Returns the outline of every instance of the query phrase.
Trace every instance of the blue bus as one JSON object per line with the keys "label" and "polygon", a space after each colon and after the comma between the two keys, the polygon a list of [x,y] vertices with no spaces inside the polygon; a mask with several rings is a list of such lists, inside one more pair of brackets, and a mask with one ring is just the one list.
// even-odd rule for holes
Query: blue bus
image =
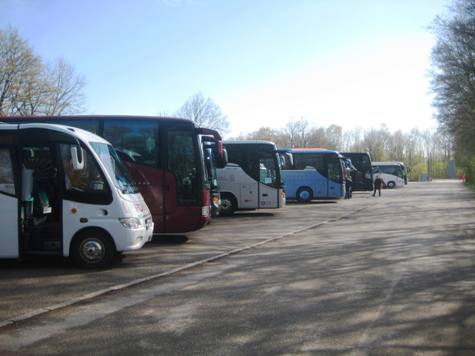
{"label": "blue bus", "polygon": [[292,165],[286,165],[283,171],[284,185],[287,199],[307,203],[314,199],[342,199],[345,195],[345,174],[344,157],[336,151],[324,149],[312,148],[284,150],[279,151],[281,156],[290,154],[292,155]]}

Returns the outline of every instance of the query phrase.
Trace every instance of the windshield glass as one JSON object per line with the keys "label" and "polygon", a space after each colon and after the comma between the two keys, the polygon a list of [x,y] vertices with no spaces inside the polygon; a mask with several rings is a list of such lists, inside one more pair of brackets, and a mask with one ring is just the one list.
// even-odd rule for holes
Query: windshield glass
{"label": "windshield glass", "polygon": [[263,152],[259,160],[259,179],[260,183],[268,185],[274,187],[279,187],[283,183],[280,172],[279,157],[277,153],[271,153]]}
{"label": "windshield glass", "polygon": [[212,188],[216,188],[218,184],[217,183],[217,177],[215,159],[212,148],[204,148],[205,164],[207,177],[212,187]]}
{"label": "windshield glass", "polygon": [[386,165],[382,166],[376,166],[375,173],[382,173],[394,175],[401,178],[404,178],[403,172],[400,166],[392,165]]}
{"label": "windshield glass", "polygon": [[112,146],[104,143],[90,142],[91,146],[99,157],[101,161],[104,165],[106,169],[109,174],[113,179],[116,185],[123,193],[130,194],[137,193],[138,191],[137,187],[133,184],[131,180],[127,170],[122,163],[116,152]]}

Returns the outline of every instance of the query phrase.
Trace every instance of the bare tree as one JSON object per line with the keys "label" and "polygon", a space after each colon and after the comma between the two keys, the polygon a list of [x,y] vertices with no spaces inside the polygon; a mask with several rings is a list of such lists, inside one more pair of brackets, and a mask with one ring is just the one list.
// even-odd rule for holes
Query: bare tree
{"label": "bare tree", "polygon": [[42,111],[47,97],[49,93],[49,87],[45,83],[45,79],[40,66],[34,66],[21,74],[22,80],[9,100],[9,114],[16,115],[33,115]]}
{"label": "bare tree", "polygon": [[342,151],[349,152],[363,152],[365,149],[362,144],[363,133],[361,128],[356,128],[349,130],[345,130],[342,136],[342,143],[341,147]]}
{"label": "bare tree", "polygon": [[45,87],[48,87],[48,95],[43,112],[48,115],[74,114],[83,111],[84,96],[83,91],[85,85],[85,81],[83,77],[76,74],[74,68],[63,59],[58,59],[55,63],[46,67],[47,76],[45,82]]}
{"label": "bare tree", "polygon": [[0,116],[11,115],[58,115],[82,112],[84,80],[81,76],[75,74],[73,67],[61,58],[51,65],[46,65],[42,62],[41,58],[34,54],[32,50],[13,28],[0,31]]}
{"label": "bare tree", "polygon": [[277,146],[284,147],[288,146],[287,145],[287,141],[285,137],[283,136],[279,130],[276,130],[269,127],[262,127],[258,129],[258,130],[251,133],[246,136],[245,139],[252,140],[263,140],[270,141],[274,142]]}
{"label": "bare tree", "polygon": [[16,113],[16,105],[18,95],[24,92],[25,83],[30,83],[37,80],[37,77],[41,71],[41,61],[38,57],[34,55],[31,49],[24,40],[20,38],[16,30],[12,28],[8,28],[5,30],[0,30],[0,115],[7,115]]}
{"label": "bare tree", "polygon": [[185,118],[187,118],[193,121],[200,127],[204,127],[214,129],[224,133],[228,131],[229,126],[229,122],[226,116],[222,112],[220,107],[216,104],[215,104],[211,98],[205,98],[203,94],[199,92],[188,99],[176,113],[176,115]]}
{"label": "bare tree", "polygon": [[380,129],[375,129],[373,128],[365,132],[363,139],[363,143],[365,151],[369,152],[373,160],[377,161],[381,161],[385,160],[385,154],[387,151],[387,145],[389,140],[390,134],[386,126],[383,125]]}
{"label": "bare tree", "polygon": [[405,151],[407,146],[406,143],[406,137],[402,131],[398,130],[391,135],[388,139],[387,146],[387,153],[385,156],[387,159],[395,161],[402,160],[405,158]]}
{"label": "bare tree", "polygon": [[289,147],[293,148],[294,147],[301,147],[303,148],[308,147],[309,141],[311,134],[312,127],[311,123],[303,118],[298,119],[293,119],[288,122],[282,132],[287,136]]}
{"label": "bare tree", "polygon": [[327,142],[325,146],[323,146],[332,149],[337,150],[341,150],[342,144],[342,127],[337,125],[331,125],[325,129],[325,137],[327,138]]}
{"label": "bare tree", "polygon": [[242,134],[236,139],[258,139],[274,141],[278,147],[317,147],[340,150],[348,152],[370,152],[373,161],[382,161],[386,160],[397,161],[403,161],[411,169],[410,178],[417,179],[421,173],[425,172],[434,177],[446,178],[448,173],[448,162],[451,156],[451,147],[446,132],[421,131],[414,129],[409,132],[396,131],[392,134],[384,124],[379,128],[371,128],[364,130],[358,128],[347,131],[343,134],[341,126],[331,125],[325,128],[312,126],[307,120],[291,120],[284,128],[274,129],[267,127],[263,127],[246,135]]}

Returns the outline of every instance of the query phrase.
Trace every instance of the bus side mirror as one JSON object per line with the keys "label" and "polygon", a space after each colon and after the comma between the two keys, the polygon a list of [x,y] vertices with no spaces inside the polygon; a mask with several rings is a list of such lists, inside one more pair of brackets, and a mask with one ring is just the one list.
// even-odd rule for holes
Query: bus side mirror
{"label": "bus side mirror", "polygon": [[217,164],[216,167],[219,168],[225,168],[228,163],[229,163],[228,159],[228,155],[227,150],[223,148],[223,149],[220,156],[217,156],[220,158],[217,160]]}
{"label": "bus side mirror", "polygon": [[223,166],[227,166],[225,165],[229,162],[228,157],[228,153],[226,149],[223,149],[223,164],[224,162]]}
{"label": "bus side mirror", "polygon": [[75,146],[71,146],[71,155],[72,165],[74,170],[83,170],[84,168],[84,160],[82,148]]}
{"label": "bus side mirror", "polygon": [[286,163],[285,157],[279,155],[280,161],[280,167],[283,168],[285,167]]}

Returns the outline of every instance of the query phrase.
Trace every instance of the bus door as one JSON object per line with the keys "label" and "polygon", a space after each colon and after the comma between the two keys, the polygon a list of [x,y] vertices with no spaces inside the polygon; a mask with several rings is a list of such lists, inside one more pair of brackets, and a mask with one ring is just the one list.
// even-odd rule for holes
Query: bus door
{"label": "bus door", "polygon": [[[209,204],[209,191],[204,184],[205,176],[202,158],[196,148],[198,137],[192,130],[176,128],[169,128],[166,132],[166,145],[167,149],[166,156],[167,168],[164,179],[165,185],[165,195],[164,199],[166,228],[169,232],[195,230],[200,221],[196,217],[202,216],[202,206]],[[207,194],[207,200],[203,198],[205,190]],[[190,220],[190,215],[194,217]]]}
{"label": "bus door", "polygon": [[342,172],[342,168],[340,160],[336,157],[330,156],[326,156],[327,174],[327,198],[344,197],[344,189]]}
{"label": "bus door", "polygon": [[57,145],[47,140],[50,136],[50,131],[41,129],[22,129],[20,133],[19,169],[20,173],[20,199],[21,203],[20,214],[20,253],[37,253],[62,254],[62,182],[60,178],[59,161],[57,157]]}
{"label": "bus door", "polygon": [[12,132],[13,130],[4,131],[0,130],[0,208],[1,212],[0,217],[0,224],[2,231],[0,238],[0,258],[15,258],[19,256],[19,239],[18,208],[19,204],[18,199],[17,184],[14,183],[17,181],[15,154],[16,137]]}
{"label": "bus door", "polygon": [[268,157],[270,158],[263,157],[259,159],[259,208],[275,208],[279,207],[279,189],[275,188],[275,186],[277,183],[277,166],[276,168],[277,163],[275,157]]}

